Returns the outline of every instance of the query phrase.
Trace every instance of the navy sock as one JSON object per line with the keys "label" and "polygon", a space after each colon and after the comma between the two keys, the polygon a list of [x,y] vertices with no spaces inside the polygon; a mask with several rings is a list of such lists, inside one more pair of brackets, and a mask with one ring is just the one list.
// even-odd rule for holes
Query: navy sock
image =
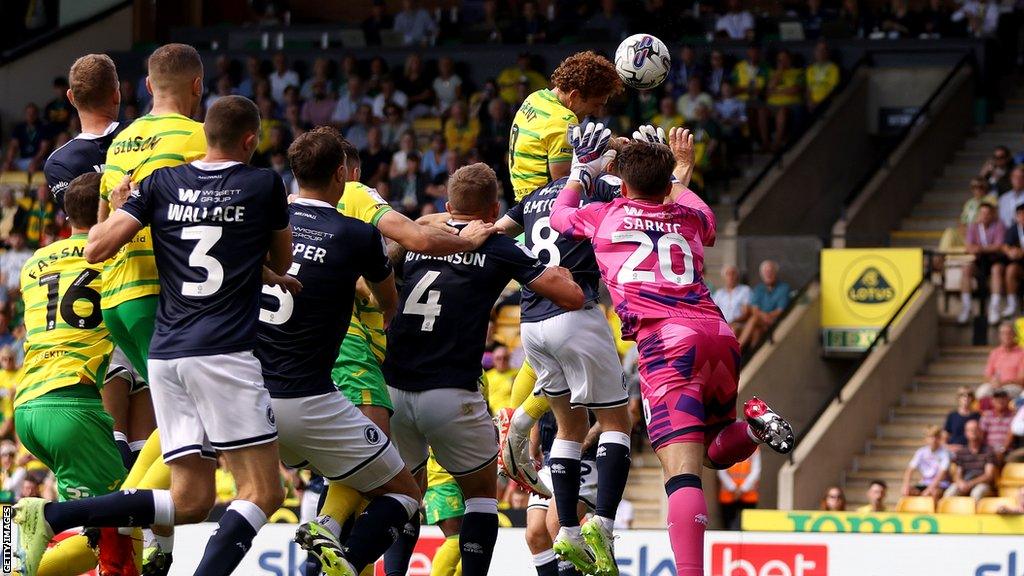
{"label": "navy sock", "polygon": [[463,576],[487,576],[498,533],[497,501],[493,498],[471,498],[466,500],[466,512],[463,518],[460,534],[460,550],[462,561]]}
{"label": "navy sock", "polygon": [[355,522],[350,536],[345,542],[344,548],[346,556],[358,574],[368,565],[373,563],[397,541],[402,527],[409,522],[409,513],[401,502],[389,496],[381,496],[373,499]]}
{"label": "navy sock", "polygon": [[44,508],[44,518],[55,534],[68,529],[81,526],[96,527],[148,527],[154,523],[156,508],[154,490],[125,490],[105,495],[78,500],[73,500],[46,504]]}
{"label": "navy sock", "polygon": [[579,526],[579,520],[577,514],[577,504],[579,496],[581,465],[580,459],[562,458],[549,458],[549,467],[551,474],[553,495],[557,509],[559,524],[565,527]]}
{"label": "navy sock", "polygon": [[132,452],[131,447],[126,438],[124,439],[117,437],[115,432],[115,444],[121,456],[123,464],[126,469],[130,469],[138,455]]}
{"label": "navy sock", "polygon": [[557,572],[558,576],[584,576],[572,563],[568,562],[558,562]]}
{"label": "navy sock", "polygon": [[598,489],[596,497],[595,515],[614,520],[616,512],[623,495],[628,479],[631,461],[630,456],[629,438],[626,434],[617,432],[606,432],[601,434],[597,453]]}
{"label": "navy sock", "polygon": [[405,576],[408,570],[411,557],[420,533],[420,519],[418,513],[402,527],[397,539],[384,553],[383,557],[386,576]]}
{"label": "navy sock", "polygon": [[558,566],[559,562],[557,558],[555,558],[543,564],[535,566],[538,576],[559,576],[559,571]]}
{"label": "navy sock", "polygon": [[208,542],[203,556],[194,574],[196,576],[229,576],[240,563],[251,547],[252,541],[259,529],[266,521],[266,517],[260,509],[249,501],[233,501],[218,523],[218,527]]}

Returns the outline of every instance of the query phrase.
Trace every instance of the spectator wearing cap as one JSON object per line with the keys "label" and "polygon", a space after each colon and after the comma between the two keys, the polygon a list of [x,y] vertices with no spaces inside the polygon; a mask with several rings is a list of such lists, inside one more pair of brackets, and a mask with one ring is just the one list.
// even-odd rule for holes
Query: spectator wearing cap
{"label": "spectator wearing cap", "polygon": [[455,73],[454,66],[454,61],[449,57],[441,57],[438,62],[438,75],[433,81],[432,85],[436,100],[436,110],[439,115],[444,115],[453,104],[462,97],[462,86],[463,82],[460,76]]}
{"label": "spectator wearing cap", "polygon": [[829,59],[829,49],[825,41],[819,41],[815,46],[813,56],[814,62],[806,68],[806,77],[805,81],[807,89],[806,101],[809,109],[813,110],[825,100],[838,86],[840,79],[840,72],[839,67]]}
{"label": "spectator wearing cap", "polygon": [[957,321],[964,324],[970,316],[974,280],[980,285],[988,282],[990,293],[988,309],[988,320],[990,324],[997,324],[1001,318],[1005,273],[1005,260],[1002,248],[1005,237],[1005,227],[995,214],[995,209],[992,205],[983,203],[979,207],[975,222],[967,228],[965,242],[965,252],[974,256],[974,260],[968,263],[961,279],[961,311]]}
{"label": "spectator wearing cap", "polygon": [[297,72],[289,68],[286,56],[283,53],[279,52],[273,56],[273,65],[274,69],[268,78],[271,86],[271,95],[274,101],[280,104],[284,102],[284,97],[285,89],[290,86],[300,87],[300,80]]}
{"label": "spectator wearing cap", "polygon": [[394,30],[403,35],[403,44],[407,46],[424,46],[432,44],[438,30],[437,25],[428,12],[415,0],[402,0],[402,9],[394,18]]}
{"label": "spectator wearing cap", "polygon": [[977,500],[991,494],[996,472],[996,461],[995,456],[990,447],[984,442],[983,433],[978,422],[973,420],[968,422],[965,427],[965,435],[968,443],[952,457],[952,463],[956,465],[953,469],[951,485],[946,489],[944,496],[948,497],[957,496],[970,496]]}
{"label": "spectator wearing cap", "polygon": [[743,8],[740,0],[728,0],[727,5],[727,11],[716,19],[715,26],[716,35],[734,40],[748,40],[752,38],[754,33],[755,23],[753,15],[748,11]]}
{"label": "spectator wearing cap", "polygon": [[871,480],[866,493],[868,503],[858,508],[857,512],[863,514],[885,512],[887,511],[885,501],[887,493],[887,485],[885,481],[879,479]]}
{"label": "spectator wearing cap", "polygon": [[521,101],[518,97],[518,85],[525,80],[527,86],[527,94],[545,88],[548,84],[547,79],[532,68],[532,59],[529,53],[524,52],[519,54],[516,61],[516,65],[502,70],[496,79],[501,98],[511,105],[514,105]]}
{"label": "spectator wearing cap", "polygon": [[957,408],[947,415],[943,429],[945,436],[947,448],[953,453],[962,448],[966,443],[966,438],[964,434],[964,428],[967,422],[973,420],[980,420],[980,413],[973,409],[975,398],[973,390],[967,386],[961,386],[957,394]]}
{"label": "spectator wearing cap", "polygon": [[[925,444],[916,450],[912,458],[904,471],[901,492],[903,496],[927,496],[937,499],[941,497],[944,491],[949,485],[947,477],[952,457],[947,448],[942,444],[943,436],[942,430],[937,426],[928,426],[925,431]],[[913,477],[916,473],[919,478],[915,481]]]}
{"label": "spectator wearing cap", "polygon": [[995,147],[990,158],[984,164],[979,172],[979,176],[986,180],[991,190],[999,194],[1004,193],[1012,187],[1010,176],[1015,164],[1009,148],[1003,145],[1000,145]]}
{"label": "spectator wearing cap", "polygon": [[16,170],[30,172],[35,172],[41,169],[51,147],[51,138],[46,128],[42,123],[38,106],[33,102],[24,107],[24,121],[14,126],[8,146],[6,157],[1,171]]}
{"label": "spectator wearing cap", "polygon": [[722,287],[717,289],[712,296],[713,300],[722,312],[724,317],[736,333],[740,332],[743,324],[750,315],[749,307],[751,302],[752,294],[751,288],[747,285],[740,283],[740,276],[739,269],[734,265],[724,265],[721,272],[724,283]]}
{"label": "spectator wearing cap", "polygon": [[997,463],[1001,463],[1003,458],[1012,446],[1011,426],[1015,413],[1010,406],[1010,395],[1005,387],[995,390],[992,399],[993,407],[982,412],[979,422],[981,431],[984,433],[986,444],[990,447],[996,458]]}
{"label": "spectator wearing cap", "polygon": [[1019,392],[1024,381],[1024,349],[1018,345],[1015,331],[1012,322],[1007,321],[1001,323],[998,330],[999,345],[990,352],[985,371],[985,383],[989,385],[994,392],[1001,390],[1009,394],[1009,386]]}
{"label": "spectator wearing cap", "polygon": [[759,271],[762,282],[753,289],[750,306],[750,316],[744,327],[739,339],[740,349],[748,349],[758,344],[768,331],[774,326],[789,304],[790,298],[790,288],[788,283],[778,281],[778,264],[771,260],[764,260],[759,267]]}

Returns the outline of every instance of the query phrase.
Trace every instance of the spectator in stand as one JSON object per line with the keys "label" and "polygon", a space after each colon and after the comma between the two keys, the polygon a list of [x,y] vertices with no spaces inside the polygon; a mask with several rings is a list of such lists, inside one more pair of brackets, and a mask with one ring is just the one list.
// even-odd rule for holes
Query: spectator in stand
{"label": "spectator in stand", "polygon": [[1002,245],[1005,235],[1005,226],[996,218],[994,206],[984,203],[979,206],[977,220],[967,230],[965,241],[965,252],[974,255],[974,261],[968,263],[961,280],[961,310],[957,321],[963,325],[970,318],[973,287],[972,281],[976,280],[979,285],[988,282],[991,294],[988,307],[988,322],[994,325],[1000,321],[1002,310],[1002,298],[1005,269]]}
{"label": "spectator in stand", "polygon": [[723,140],[730,146],[738,144],[744,139],[744,128],[748,125],[747,109],[745,104],[734,96],[734,90],[732,84],[727,81],[721,84],[721,97],[715,104],[714,115],[721,127]]}
{"label": "spectator in stand", "polygon": [[270,167],[270,159],[273,154],[279,152],[287,152],[289,141],[288,132],[286,127],[281,121],[275,121],[269,129],[265,138],[262,137],[255,153],[252,158],[252,165],[260,167]]}
{"label": "spectator in stand", "polygon": [[659,102],[659,106],[658,113],[653,117],[651,121],[655,126],[661,127],[667,135],[672,127],[682,127],[685,123],[685,119],[683,115],[679,113],[676,104],[676,100],[669,96],[663,96]]}
{"label": "spectator in stand", "polygon": [[309,127],[301,118],[302,104],[290,103],[285,107],[284,116],[284,122],[289,142],[306,132]]}
{"label": "spectator in stand", "polygon": [[401,136],[405,133],[411,130],[411,126],[404,118],[404,113],[402,108],[396,104],[390,103],[385,108],[384,121],[380,125],[384,147],[390,151],[397,150]]}
{"label": "spectator in stand", "polygon": [[752,292],[751,288],[747,285],[740,283],[740,276],[739,269],[733,264],[723,266],[721,273],[723,280],[723,286],[715,291],[712,298],[715,303],[720,309],[725,319],[736,333],[740,333],[744,323],[750,315],[749,307],[751,302]]}
{"label": "spectator in stand", "polygon": [[964,429],[967,422],[973,420],[980,420],[980,413],[974,410],[974,404],[975,398],[973,390],[967,386],[963,386],[957,392],[957,408],[947,415],[944,427],[946,445],[950,452],[954,453],[962,448],[967,442]]}
{"label": "spectator in stand", "polygon": [[511,397],[512,385],[519,370],[510,364],[511,356],[510,350],[505,346],[500,345],[495,347],[492,353],[493,368],[486,372],[486,376],[488,391],[488,402],[491,413],[496,414],[502,409],[511,405]]}
{"label": "spectator in stand", "polygon": [[547,87],[549,80],[532,68],[532,59],[529,53],[523,52],[517,56],[516,66],[503,69],[496,78],[501,98],[511,105],[518,104],[521,100],[518,95],[518,85],[525,79],[527,86],[527,94]]}
{"label": "spectator in stand", "polygon": [[703,68],[697,61],[696,52],[692,45],[687,44],[680,49],[679,56],[676,61],[673,61],[664,89],[666,93],[677,99],[685,93],[688,87],[690,78],[697,77],[704,78],[704,72]]}
{"label": "spectator in stand", "polygon": [[885,501],[887,493],[887,485],[885,481],[877,479],[870,482],[867,492],[866,492],[868,503],[858,508],[857,512],[863,514],[885,512],[887,511]]}
{"label": "spectator in stand", "polygon": [[999,345],[989,353],[984,376],[985,382],[993,392],[993,397],[995,392],[1009,386],[1019,393],[1021,385],[1024,380],[1024,348],[1018,345],[1013,323],[1008,320],[1000,324],[998,329]]}
{"label": "spectator in stand", "polygon": [[333,82],[330,77],[330,61],[324,57],[319,57],[314,60],[312,68],[312,75],[302,84],[300,92],[301,97],[305,100],[309,100],[315,97],[316,92],[315,87],[317,83],[322,84],[325,94],[330,94],[334,92],[335,87]]}
{"label": "spectator in stand", "polygon": [[420,7],[416,0],[402,0],[402,10],[394,17],[394,31],[403,34],[403,45],[408,46],[425,46],[432,45],[438,30],[437,25],[426,9]]}
{"label": "spectator in stand", "polygon": [[750,307],[750,316],[745,324],[739,340],[741,349],[749,349],[757,345],[765,335],[776,323],[789,304],[790,298],[790,288],[788,284],[778,281],[778,264],[771,260],[765,260],[760,264],[759,271],[762,282],[753,289]]}
{"label": "spectator in stand", "polygon": [[269,168],[280,176],[285,187],[287,193],[297,192],[297,184],[287,161],[287,155],[286,150],[277,149],[272,152],[269,159]]}
{"label": "spectator in stand", "polygon": [[15,336],[11,333],[10,326],[10,316],[7,310],[3,309],[0,309],[0,348],[5,347],[13,347],[16,340]]}
{"label": "spectator in stand", "polygon": [[1017,463],[1024,462],[1024,403],[1019,395],[1016,400],[1017,408],[1014,416],[1011,422],[1010,429],[1012,436],[1012,444],[1015,448],[1005,455],[1004,460],[1007,463]]}
{"label": "spectator in stand", "polygon": [[219,99],[233,94],[233,89],[230,78],[227,76],[221,76],[217,79],[216,86],[216,91],[210,94],[204,99],[203,104],[204,110],[209,110],[212,105]]}
{"label": "spectator in stand", "polygon": [[538,9],[537,4],[534,0],[525,0],[521,5],[521,14],[514,24],[513,41],[528,44],[537,44],[546,42],[548,35],[548,22],[540,13]]}
{"label": "spectator in stand", "polygon": [[803,98],[805,91],[805,72],[801,69],[792,67],[792,54],[787,49],[780,49],[776,57],[776,67],[770,74],[766,90],[767,96],[766,100],[767,108],[762,108],[762,134],[768,134],[768,126],[769,116],[774,118],[774,139],[771,147],[772,151],[779,151],[788,139],[790,130],[791,118],[795,116],[799,117],[803,110]]}
{"label": "spectator in stand", "polygon": [[717,154],[721,137],[721,131],[719,126],[712,116],[711,106],[702,103],[697,106],[694,117],[688,121],[687,125],[694,137],[695,165],[693,176],[693,181],[702,191],[705,186],[705,178],[715,167],[718,159]]}
{"label": "spectator in stand", "polygon": [[951,32],[952,11],[949,9],[948,4],[945,0],[928,0],[928,4],[921,12],[919,17],[920,29],[921,32],[919,37],[926,39],[937,39],[945,36],[949,36]]}
{"label": "spectator in stand", "polygon": [[339,66],[335,80],[335,85],[340,92],[342,87],[347,86],[349,79],[354,76],[359,76],[358,67],[358,63],[354,55],[348,54],[339,59]]}
{"label": "spectator in stand", "polygon": [[17,491],[16,487],[20,485],[23,478],[26,473],[26,469],[17,464],[17,454],[18,450],[15,442],[9,439],[5,439],[0,444],[0,501],[6,504],[12,504],[16,502]]}
{"label": "spectator in stand", "polygon": [[447,172],[446,164],[447,146],[444,136],[441,132],[435,132],[431,137],[430,146],[423,156],[423,164],[421,169],[428,177],[432,182],[436,179]]}
{"label": "spectator in stand", "polygon": [[412,120],[430,114],[434,105],[434,96],[430,79],[426,78],[423,73],[422,58],[414,52],[407,57],[404,68],[403,76],[397,87],[407,95],[408,103],[406,107],[408,118]]}
{"label": "spectator in stand", "polygon": [[967,440],[967,445],[952,456],[952,463],[956,465],[953,469],[952,482],[945,492],[945,497],[960,496],[970,496],[977,500],[991,494],[996,476],[996,465],[995,456],[990,448],[983,440],[983,433],[977,420],[967,421],[965,428],[965,433]]}
{"label": "spectator in stand", "polygon": [[475,42],[484,43],[501,43],[506,32],[510,25],[499,11],[496,0],[484,0],[482,4],[482,15],[464,27],[463,34],[468,38],[472,38]]}
{"label": "spectator in stand", "polygon": [[273,57],[273,64],[274,70],[268,77],[271,87],[271,95],[274,101],[280,104],[284,102],[284,95],[285,89],[289,86],[293,86],[297,88],[300,86],[300,80],[297,72],[289,68],[286,56],[281,52],[277,52]]}
{"label": "spectator in stand", "polygon": [[[628,118],[629,126],[637,126],[645,124],[650,124],[654,116],[658,113],[659,105],[659,101],[658,92],[654,90],[637,90],[636,94],[629,98],[626,104],[625,110],[625,114]],[[616,127],[614,125],[610,125],[611,129]]]}
{"label": "spectator in stand", "polygon": [[391,179],[388,187],[390,202],[393,208],[412,219],[416,219],[422,215],[424,205],[429,204],[430,200],[426,194],[427,178],[419,171],[420,165],[420,155],[414,151],[405,155],[405,172]]}
{"label": "spectator in stand", "polygon": [[365,91],[369,96],[373,96],[380,92],[381,84],[384,77],[389,75],[387,62],[382,58],[378,56],[370,59],[369,69],[369,73],[365,81]]}
{"label": "spectator in stand", "polygon": [[594,32],[598,33],[600,38],[613,42],[618,42],[625,38],[628,33],[628,23],[618,9],[616,0],[600,0],[600,10],[591,16],[583,25],[584,33],[588,35]]}
{"label": "spectator in stand", "polygon": [[14,438],[14,412],[13,403],[16,393],[16,389],[20,374],[16,361],[16,356],[11,346],[0,347],[0,438],[9,439]]}
{"label": "spectator in stand", "polygon": [[[357,110],[352,123],[344,133],[345,138],[359,150],[362,151],[368,147],[369,143],[368,133],[373,124],[371,109],[370,104],[361,104]],[[363,165],[363,177],[367,176],[366,168]]]}
{"label": "spectator in stand", "polygon": [[1014,501],[1012,505],[1001,505],[996,512],[998,514],[1013,515],[1019,515],[1024,514],[1024,486],[1019,486],[1014,495]]}
{"label": "spectator in stand", "polygon": [[755,21],[753,15],[748,11],[743,8],[740,0],[728,0],[727,5],[727,11],[718,17],[715,23],[715,31],[717,36],[735,40],[750,40],[753,38],[755,29]]}
{"label": "spectator in stand", "polygon": [[377,46],[381,44],[381,38],[380,34],[382,30],[388,30],[392,29],[394,25],[391,17],[387,14],[385,0],[373,0],[370,15],[362,22],[362,28],[367,46]]}
{"label": "spectator in stand", "polygon": [[1015,212],[1015,219],[1012,225],[1005,230],[1003,253],[1006,265],[1005,276],[1006,304],[1002,311],[1002,317],[1007,318],[1012,318],[1018,315],[1019,311],[1018,296],[1021,285],[1021,281],[1024,277],[1024,205],[1018,205]]}
{"label": "spectator in stand", "polygon": [[[762,118],[764,103],[764,92],[768,79],[768,68],[761,60],[761,52],[759,46],[755,44],[750,44],[747,49],[747,58],[737,63],[733,69],[732,82],[736,90],[736,97],[747,105],[747,114],[752,123],[752,133],[756,133],[763,127],[762,123],[754,121]],[[757,137],[766,149],[768,142],[768,134],[761,133]]]}
{"label": "spectator in stand", "polygon": [[907,0],[891,0],[890,4],[883,11],[881,21],[881,29],[889,39],[904,38],[916,36],[918,24],[915,12],[911,11]]}
{"label": "spectator in stand", "polygon": [[366,135],[366,147],[360,150],[360,155],[362,182],[371,187],[380,187],[387,184],[387,177],[389,166],[390,155],[383,145],[380,128],[376,126],[369,126]]}
{"label": "spectator in stand", "polygon": [[39,109],[34,103],[29,103],[24,110],[24,121],[16,125],[13,129],[2,171],[17,170],[33,173],[42,169],[43,164],[50,150],[51,139],[46,128],[41,121]]}
{"label": "spectator in stand", "polygon": [[759,500],[758,486],[761,472],[761,458],[759,449],[756,449],[750,457],[733,465],[727,469],[716,471],[720,486],[718,499],[721,507],[723,524],[727,530],[740,530],[740,523],[742,510],[756,508]]}
{"label": "spectator in stand", "polygon": [[12,233],[23,233],[25,228],[27,215],[24,210],[14,197],[14,192],[9,188],[3,188],[0,192],[0,246],[9,245],[9,238]]}
{"label": "spectator in stand", "polygon": [[389,167],[389,179],[393,179],[406,173],[407,159],[411,153],[415,153],[419,155],[416,149],[416,134],[411,130],[407,130],[400,136],[397,149],[392,155]]}
{"label": "spectator in stand", "polygon": [[998,194],[1002,194],[1012,188],[1011,173],[1014,167],[1014,161],[1008,147],[1001,145],[995,147],[991,157],[983,165],[978,175],[988,182],[990,190]]}
{"label": "spectator in stand", "polygon": [[396,89],[395,83],[394,79],[386,75],[381,79],[380,86],[380,91],[372,101],[372,109],[374,117],[380,119],[385,118],[385,109],[388,104],[394,104],[405,110],[408,106],[409,100],[407,95],[402,91]]}
{"label": "spectator in stand", "polygon": [[[1004,457],[1012,447],[1011,425],[1016,412],[1010,406],[1010,394],[1007,389],[1008,385],[994,391],[992,399],[993,405],[991,409],[983,411],[979,421],[980,427],[985,436],[985,441],[995,455],[997,464],[1001,465]],[[1019,384],[1016,388],[1019,394],[1020,388]]]}
{"label": "spectator in stand", "polygon": [[251,99],[255,98],[255,89],[258,82],[265,79],[262,62],[257,56],[251,56],[246,59],[246,76],[239,84],[237,88],[237,93]]}
{"label": "spectator in stand", "polygon": [[693,120],[696,116],[696,111],[699,106],[706,106],[710,108],[714,105],[714,101],[710,95],[702,90],[702,79],[698,76],[694,75],[689,78],[686,93],[679,97],[676,103],[677,111],[681,115],[687,120]]}
{"label": "spectator in stand", "polygon": [[[925,445],[917,449],[904,472],[901,492],[902,496],[928,496],[938,500],[949,485],[947,478],[952,457],[950,453],[942,443],[943,437],[942,430],[937,426],[929,426],[925,432]],[[915,482],[912,477],[916,472],[920,478]]]}
{"label": "spectator in stand", "polygon": [[43,120],[50,127],[51,136],[68,130],[72,117],[75,113],[67,94],[69,88],[69,84],[66,77],[60,76],[54,79],[52,85],[54,92],[54,98],[45,105],[43,112]]}
{"label": "spectator in stand", "polygon": [[57,207],[47,186],[44,184],[36,187],[34,197],[26,199],[27,211],[25,233],[24,237],[27,245],[31,250],[39,247],[45,229],[56,222],[57,214]]}
{"label": "spectator in stand", "polygon": [[815,46],[813,56],[814,62],[806,68],[806,102],[809,109],[813,111],[838,87],[840,80],[840,72],[839,67],[829,59],[829,49],[825,41],[819,41]]}
{"label": "spectator in stand", "polygon": [[834,12],[828,9],[823,7],[821,0],[808,0],[806,8],[801,15],[801,23],[803,27],[805,37],[810,40],[817,39],[821,34],[822,25],[834,18]]}
{"label": "spectator in stand", "polygon": [[450,148],[461,155],[466,155],[475,146],[480,130],[479,122],[469,117],[467,104],[463,101],[456,101],[451,108],[451,114],[444,126],[444,137]]}
{"label": "spectator in stand", "polygon": [[438,64],[438,75],[433,81],[432,85],[436,100],[436,113],[439,115],[444,115],[456,100],[462,99],[462,79],[455,73],[454,66],[454,62],[451,58],[446,56],[439,59]]}
{"label": "spectator in stand", "polygon": [[331,119],[332,123],[342,131],[346,130],[352,125],[356,118],[356,114],[362,106],[370,107],[371,103],[370,99],[365,96],[363,90],[363,80],[357,75],[353,74],[348,78],[346,90],[337,100]]}
{"label": "spectator in stand", "polygon": [[490,100],[485,117],[480,123],[480,130],[477,138],[476,147],[484,162],[496,169],[500,176],[502,168],[507,171],[507,164],[505,160],[509,147],[509,137],[511,125],[511,116],[507,104],[502,99],[495,97]]}
{"label": "spectator in stand", "polygon": [[994,206],[998,206],[998,196],[990,192],[986,180],[980,177],[971,178],[970,187],[971,197],[965,202],[961,210],[959,221],[956,228],[947,228],[944,232],[939,244],[939,251],[944,254],[958,252],[963,254],[965,243],[965,237],[967,229],[976,219],[978,210],[982,203],[987,203]]}
{"label": "spectator in stand", "polygon": [[725,66],[725,57],[721,50],[715,50],[711,51],[710,60],[710,66],[705,76],[705,85],[708,92],[713,96],[717,98],[722,95],[721,90],[722,84],[730,80],[730,73]]}
{"label": "spectator in stand", "polygon": [[965,0],[960,6],[958,10],[952,14],[951,20],[958,23],[962,22],[966,24],[969,35],[979,38],[993,36],[997,32],[1000,15],[1000,3],[993,0]]}
{"label": "spectator in stand", "polygon": [[825,494],[820,503],[820,510],[836,512],[839,511],[846,511],[847,503],[845,494],[841,488],[837,486],[832,486],[827,489]]}
{"label": "spectator in stand", "polygon": [[331,124],[332,117],[337,105],[337,100],[333,98],[326,83],[322,80],[315,80],[311,87],[311,94],[306,100],[302,107],[300,117],[305,124],[313,127]]}

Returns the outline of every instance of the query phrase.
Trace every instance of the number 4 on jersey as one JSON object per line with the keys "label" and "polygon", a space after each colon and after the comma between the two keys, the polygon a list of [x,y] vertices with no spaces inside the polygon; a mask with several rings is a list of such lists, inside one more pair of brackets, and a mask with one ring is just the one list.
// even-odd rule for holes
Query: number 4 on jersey
{"label": "number 4 on jersey", "polygon": [[[440,271],[427,271],[414,287],[410,293],[403,310],[403,314],[424,316],[420,331],[432,332],[436,319],[441,313],[441,307],[439,300],[441,295],[440,290],[428,290],[434,281],[440,276]],[[426,294],[426,301],[420,301]]]}

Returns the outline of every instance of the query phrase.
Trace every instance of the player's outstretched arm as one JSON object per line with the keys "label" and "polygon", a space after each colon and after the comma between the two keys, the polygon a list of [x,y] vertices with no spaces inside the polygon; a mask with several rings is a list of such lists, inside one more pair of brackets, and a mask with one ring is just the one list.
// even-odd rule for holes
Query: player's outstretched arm
{"label": "player's outstretched arm", "polygon": [[266,265],[274,273],[280,275],[285,275],[292,264],[292,230],[290,225],[282,230],[273,231],[271,237],[271,242]]}
{"label": "player's outstretched arm", "polygon": [[687,128],[675,127],[670,130],[668,144],[676,161],[676,165],[672,175],[679,181],[673,187],[673,197],[679,187],[688,187],[693,173],[695,162],[694,136]]}
{"label": "player's outstretched arm", "polygon": [[87,244],[84,251],[85,259],[91,264],[102,262],[114,256],[121,247],[128,243],[143,226],[136,218],[124,211],[117,211],[105,221],[96,225],[90,230]]}
{"label": "player's outstretched arm", "polygon": [[398,301],[398,295],[396,286],[394,273],[391,273],[383,280],[379,282],[367,282],[368,287],[375,298],[382,313],[384,318],[384,326],[387,327],[397,311]]}
{"label": "player's outstretched arm", "polygon": [[507,215],[503,215],[495,224],[495,226],[499,232],[507,236],[515,237],[524,232],[523,226],[517,222],[511,217]]}
{"label": "player's outstretched arm", "polygon": [[386,237],[397,242],[410,251],[432,256],[443,256],[475,250],[494,232],[493,226],[489,229],[484,228],[469,234],[456,235],[433,226],[418,224],[407,217],[395,211],[389,211],[381,217],[377,224],[378,230]]}
{"label": "player's outstretched arm", "polygon": [[583,292],[579,285],[573,280],[571,272],[566,268],[558,266],[547,267],[541,275],[529,283],[529,288],[541,296],[548,299],[556,305],[566,310],[576,310],[581,309],[585,301]]}

